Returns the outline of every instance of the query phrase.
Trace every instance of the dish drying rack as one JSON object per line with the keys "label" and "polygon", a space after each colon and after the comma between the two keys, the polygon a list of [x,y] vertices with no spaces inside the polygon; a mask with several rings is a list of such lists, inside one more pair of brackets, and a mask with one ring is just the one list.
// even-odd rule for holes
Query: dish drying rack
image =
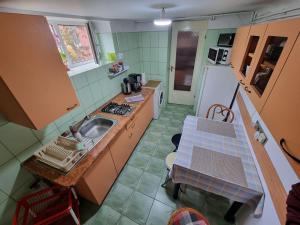
{"label": "dish drying rack", "polygon": [[87,152],[85,148],[80,146],[80,142],[79,142],[75,140],[60,136],[59,137],[45,146],[35,152],[34,155],[37,159],[38,160],[46,164],[64,172],[68,172],[76,163],[84,157]]}

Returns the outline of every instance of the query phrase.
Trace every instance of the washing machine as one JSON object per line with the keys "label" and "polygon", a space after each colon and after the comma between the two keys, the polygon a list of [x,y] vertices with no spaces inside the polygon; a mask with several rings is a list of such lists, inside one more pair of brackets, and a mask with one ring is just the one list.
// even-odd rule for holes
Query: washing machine
{"label": "washing machine", "polygon": [[158,119],[162,108],[163,107],[165,98],[163,89],[161,81],[155,80],[149,80],[144,87],[145,88],[149,88],[154,89],[153,105],[154,109],[153,119]]}

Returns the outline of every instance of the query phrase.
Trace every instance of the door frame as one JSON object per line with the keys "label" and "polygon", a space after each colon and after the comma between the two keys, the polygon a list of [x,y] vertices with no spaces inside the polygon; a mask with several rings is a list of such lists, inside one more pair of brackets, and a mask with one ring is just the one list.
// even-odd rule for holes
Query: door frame
{"label": "door frame", "polygon": [[[169,86],[168,93],[168,102],[177,104],[194,105],[195,103],[195,98],[196,90],[199,78],[199,74],[201,66],[203,55],[205,37],[208,27],[208,21],[184,21],[180,22],[174,22],[172,25],[172,34],[170,54]],[[177,37],[178,31],[189,31],[198,32],[199,34],[197,49],[193,74],[191,90],[187,91],[174,90],[175,70],[176,70],[175,65],[176,61]]]}

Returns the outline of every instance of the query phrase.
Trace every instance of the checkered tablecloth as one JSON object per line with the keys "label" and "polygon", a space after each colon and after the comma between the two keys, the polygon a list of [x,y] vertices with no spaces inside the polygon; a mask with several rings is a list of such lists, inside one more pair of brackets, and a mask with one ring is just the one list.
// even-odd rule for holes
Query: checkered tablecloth
{"label": "checkered tablecloth", "polygon": [[[254,215],[258,217],[262,215],[264,200],[264,193],[254,161],[251,154],[243,128],[241,124],[233,124],[236,136],[235,138],[218,134],[203,131],[197,128],[197,123],[201,127],[201,122],[208,119],[191,116],[187,116],[184,122],[182,135],[173,167],[170,173],[174,183],[178,183],[187,184],[215,194],[223,196],[232,200],[248,204],[255,205],[256,209],[255,210]],[[229,155],[238,157],[241,159],[243,167],[247,185],[243,186],[196,171],[191,168],[193,151],[195,146]],[[215,167],[220,166],[216,164]]]}

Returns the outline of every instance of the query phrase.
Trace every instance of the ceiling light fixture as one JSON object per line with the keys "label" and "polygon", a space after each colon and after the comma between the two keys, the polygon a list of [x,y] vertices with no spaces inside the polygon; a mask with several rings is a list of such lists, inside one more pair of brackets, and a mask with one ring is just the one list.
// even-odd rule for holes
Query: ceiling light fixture
{"label": "ceiling light fixture", "polygon": [[162,8],[161,15],[160,13],[160,18],[158,19],[156,19],[152,22],[157,26],[167,26],[171,24],[172,22],[172,20],[165,17],[165,8]]}

